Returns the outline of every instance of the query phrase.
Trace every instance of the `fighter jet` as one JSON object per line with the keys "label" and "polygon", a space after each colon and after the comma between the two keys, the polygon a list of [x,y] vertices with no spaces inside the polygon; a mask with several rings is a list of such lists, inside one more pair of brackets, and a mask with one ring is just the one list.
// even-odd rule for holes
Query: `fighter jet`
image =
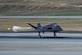
{"label": "fighter jet", "polygon": [[40,22],[39,24],[38,22],[37,26],[35,26],[29,23],[26,23],[29,25],[35,29],[36,30],[32,30],[38,32],[39,34],[40,39],[41,37],[40,33],[43,32],[43,33],[46,32],[53,32],[54,33],[54,37],[56,37],[56,32],[63,31],[63,30],[57,23],[53,23],[45,26],[41,26]]}
{"label": "fighter jet", "polygon": [[[53,32],[54,33],[54,37],[56,37],[56,32],[58,32],[63,31],[61,27],[56,23],[53,23],[43,26],[42,27],[40,23],[37,24],[37,26],[35,26],[29,23],[26,23],[32,27],[25,27],[13,26],[12,30],[15,32],[26,32],[24,33],[32,32],[38,32],[40,34],[38,34],[40,38],[41,38],[41,37],[40,33],[49,32]],[[34,30],[31,30],[31,28],[34,28]],[[10,29],[10,28],[9,27],[9,29]]]}

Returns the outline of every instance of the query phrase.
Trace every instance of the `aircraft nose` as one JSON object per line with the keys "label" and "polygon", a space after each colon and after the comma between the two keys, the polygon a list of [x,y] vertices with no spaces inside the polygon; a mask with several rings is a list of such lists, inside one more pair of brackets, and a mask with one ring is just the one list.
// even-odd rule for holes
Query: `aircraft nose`
{"label": "aircraft nose", "polygon": [[59,26],[56,27],[58,31],[62,31],[62,28]]}

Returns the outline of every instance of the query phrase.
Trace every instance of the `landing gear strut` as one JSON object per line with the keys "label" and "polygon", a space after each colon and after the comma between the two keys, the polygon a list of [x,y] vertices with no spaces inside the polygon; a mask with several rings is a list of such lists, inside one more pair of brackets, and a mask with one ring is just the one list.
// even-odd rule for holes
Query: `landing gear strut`
{"label": "landing gear strut", "polygon": [[56,38],[56,32],[54,32],[54,38]]}
{"label": "landing gear strut", "polygon": [[40,31],[39,33],[39,37],[41,38]]}

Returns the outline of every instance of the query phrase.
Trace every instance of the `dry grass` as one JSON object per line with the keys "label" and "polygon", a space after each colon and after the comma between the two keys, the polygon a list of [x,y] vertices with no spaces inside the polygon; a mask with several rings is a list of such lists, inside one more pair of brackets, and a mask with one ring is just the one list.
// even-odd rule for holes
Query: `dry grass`
{"label": "dry grass", "polygon": [[82,15],[82,0],[0,0],[0,15],[44,15],[42,16],[47,15]]}
{"label": "dry grass", "polygon": [[36,23],[41,23],[42,25],[42,26],[52,23],[58,23],[63,29],[63,30],[67,31],[65,30],[78,31],[82,31],[82,19],[0,19],[0,31],[8,31],[7,28],[9,27],[16,26],[20,26],[25,27],[30,26],[26,24],[29,23],[30,23],[36,26],[38,24]]}

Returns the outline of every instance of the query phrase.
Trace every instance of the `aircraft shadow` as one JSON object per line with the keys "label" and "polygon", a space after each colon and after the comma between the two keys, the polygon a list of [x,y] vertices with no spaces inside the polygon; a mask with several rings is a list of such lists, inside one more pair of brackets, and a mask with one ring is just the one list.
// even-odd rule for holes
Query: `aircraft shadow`
{"label": "aircraft shadow", "polygon": [[82,39],[82,37],[58,37],[60,36],[56,37],[41,37],[41,38],[37,36],[38,37],[34,36],[20,36],[22,37],[18,36],[15,37],[11,36],[0,36],[0,38],[13,38],[26,39]]}

